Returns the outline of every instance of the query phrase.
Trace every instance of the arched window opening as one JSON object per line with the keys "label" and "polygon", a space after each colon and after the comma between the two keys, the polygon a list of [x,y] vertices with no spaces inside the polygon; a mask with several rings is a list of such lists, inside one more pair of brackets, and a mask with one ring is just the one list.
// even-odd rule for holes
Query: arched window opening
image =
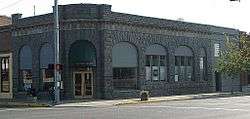
{"label": "arched window opening", "polygon": [[[90,41],[86,40],[77,40],[70,46],[69,57],[69,69],[72,73],[72,79],[74,86],[74,91],[73,93],[75,97],[93,97],[94,92],[96,87],[95,81],[96,73],[96,49],[95,47]],[[67,85],[69,84],[64,84]]]}
{"label": "arched window opening", "polygon": [[32,85],[32,57],[31,48],[28,46],[26,45],[22,47],[20,51],[19,59],[19,63],[20,69],[19,68],[20,80],[19,84],[20,88],[19,88],[22,92],[22,90],[27,91],[33,87],[31,87]]}
{"label": "arched window opening", "polygon": [[202,48],[200,54],[200,63],[199,61],[200,65],[200,79],[203,80],[207,80],[207,73],[206,75],[207,71],[207,60],[206,53],[204,48]]}
{"label": "arched window opening", "polygon": [[53,81],[54,73],[54,53],[53,49],[51,45],[47,43],[48,44],[46,44],[41,47],[40,54],[40,68],[41,76],[43,84],[43,90],[46,91],[50,91],[48,90],[52,87],[54,87]]}
{"label": "arched window opening", "polygon": [[137,88],[137,64],[138,66],[137,59],[137,52],[136,48],[132,45],[126,42],[122,42],[117,44],[112,48],[112,59],[113,75],[114,87],[120,89],[133,89]]}
{"label": "arched window opening", "polygon": [[182,46],[178,47],[175,51],[175,79],[174,77],[175,82],[180,81],[188,81],[193,80],[193,70],[194,64],[193,53],[190,48],[189,48],[185,46]]}
{"label": "arched window opening", "polygon": [[165,80],[166,76],[166,53],[167,55],[165,48],[162,46],[157,44],[153,44],[155,45],[152,45],[147,48],[145,53],[146,57],[146,80],[150,80],[154,81]]}

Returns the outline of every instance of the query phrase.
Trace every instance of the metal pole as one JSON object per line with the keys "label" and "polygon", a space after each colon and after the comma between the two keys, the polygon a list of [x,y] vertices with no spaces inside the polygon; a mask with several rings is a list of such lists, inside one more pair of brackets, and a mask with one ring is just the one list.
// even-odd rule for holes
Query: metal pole
{"label": "metal pole", "polygon": [[59,40],[59,28],[58,11],[58,0],[54,0],[54,39],[55,37],[54,41],[55,57],[54,74],[54,83],[55,81],[54,87],[55,85],[54,89],[55,99],[54,97],[55,104],[58,104],[60,101],[60,83],[61,79],[60,78],[60,74],[58,66],[60,64],[59,53],[60,55],[59,48],[60,43]]}

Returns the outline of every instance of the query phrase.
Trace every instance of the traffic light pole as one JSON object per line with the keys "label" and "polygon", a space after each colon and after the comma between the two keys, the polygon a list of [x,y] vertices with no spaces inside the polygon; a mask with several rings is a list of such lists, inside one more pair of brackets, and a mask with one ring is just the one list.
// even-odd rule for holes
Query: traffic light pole
{"label": "traffic light pole", "polygon": [[59,33],[59,26],[58,9],[58,0],[54,0],[54,14],[53,12],[54,16],[54,45],[55,57],[54,74],[54,97],[55,95],[54,100],[55,102],[53,103],[58,104],[60,101],[60,83],[61,79],[60,72],[59,73],[60,68],[58,68],[60,63],[59,54],[60,56],[59,47],[60,49]]}

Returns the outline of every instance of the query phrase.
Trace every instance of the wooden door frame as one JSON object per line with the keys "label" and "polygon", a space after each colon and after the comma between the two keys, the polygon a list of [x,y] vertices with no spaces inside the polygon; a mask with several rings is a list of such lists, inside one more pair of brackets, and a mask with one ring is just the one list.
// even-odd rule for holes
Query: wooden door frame
{"label": "wooden door frame", "polygon": [[[93,93],[94,89],[93,91],[94,84],[92,83],[94,83],[93,79],[94,81],[94,76],[92,75],[94,75],[93,71],[77,71],[73,72],[73,89],[74,87],[73,92],[75,98],[93,98],[93,94],[94,92]],[[91,85],[91,89],[92,91],[91,92],[92,94],[88,96],[85,96],[85,81],[84,74],[86,74],[87,73],[91,73],[92,74]],[[76,96],[75,93],[75,74],[81,74],[82,79],[81,90],[81,96]]]}

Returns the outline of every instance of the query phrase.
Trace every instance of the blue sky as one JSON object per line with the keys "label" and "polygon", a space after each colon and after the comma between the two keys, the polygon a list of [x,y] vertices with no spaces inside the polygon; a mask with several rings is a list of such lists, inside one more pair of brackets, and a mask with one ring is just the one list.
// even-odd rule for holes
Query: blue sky
{"label": "blue sky", "polygon": [[[241,0],[241,2],[231,2],[228,0],[152,0],[93,0],[58,0],[61,5],[69,4],[82,3],[112,4],[112,11],[133,14],[160,18],[176,20],[183,17],[184,21],[197,23],[208,24],[239,29],[243,31],[250,32],[250,17],[249,13],[250,9],[250,0]],[[54,0],[0,0],[0,15],[5,15],[9,16],[14,13],[22,13],[24,17],[33,16],[34,12],[33,11],[33,6],[36,5],[36,15],[52,12],[52,7],[54,3]]]}

